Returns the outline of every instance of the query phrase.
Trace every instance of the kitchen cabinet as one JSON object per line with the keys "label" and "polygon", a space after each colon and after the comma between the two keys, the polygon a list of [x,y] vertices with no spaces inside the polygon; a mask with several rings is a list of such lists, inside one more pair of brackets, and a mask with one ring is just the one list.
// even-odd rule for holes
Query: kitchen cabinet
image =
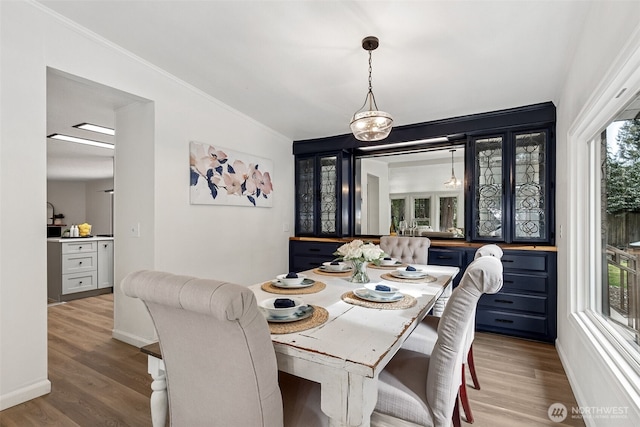
{"label": "kitchen cabinet", "polygon": [[64,301],[111,292],[113,285],[113,238],[101,238],[55,239],[47,239],[47,279],[48,299],[54,301]]}
{"label": "kitchen cabinet", "polygon": [[295,165],[295,204],[296,208],[295,231],[297,236],[338,236],[347,235],[349,231],[350,219],[349,213],[351,205],[348,190],[351,177],[351,156],[342,150],[328,153],[296,156]]}
{"label": "kitchen cabinet", "polygon": [[113,252],[113,241],[105,240],[97,242],[97,288],[100,289],[113,287],[114,283]]}
{"label": "kitchen cabinet", "polygon": [[553,179],[554,175],[552,130],[549,126],[532,128],[474,136],[470,137],[466,151],[471,179],[469,185],[470,212],[466,216],[466,227],[471,241],[518,243],[540,243],[553,244],[554,190]]}

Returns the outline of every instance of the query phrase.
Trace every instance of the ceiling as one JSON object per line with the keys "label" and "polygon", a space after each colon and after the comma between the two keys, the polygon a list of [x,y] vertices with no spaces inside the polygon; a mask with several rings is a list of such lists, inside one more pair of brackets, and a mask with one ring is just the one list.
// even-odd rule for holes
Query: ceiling
{"label": "ceiling", "polygon": [[[47,69],[47,136],[56,133],[114,144],[114,137],[76,128],[72,127],[85,122],[113,128],[115,119],[115,110],[141,99],[129,94],[52,69]],[[51,180],[84,180],[113,178],[113,149],[101,148],[47,138],[47,178]]]}
{"label": "ceiling", "polygon": [[[380,38],[380,47],[373,52],[373,88],[379,108],[393,115],[396,126],[551,101],[557,103],[589,6],[586,1],[324,1],[302,0],[226,1],[164,1],[38,0],[42,4],[293,140],[307,139],[349,133],[349,119],[364,101],[367,90],[368,56],[361,46],[363,36],[374,35]],[[66,115],[78,122],[91,121],[69,105]],[[119,101],[112,98],[104,101],[104,107],[112,110]],[[58,104],[59,91],[51,87],[51,104]],[[50,128],[58,127],[57,121],[50,116]]]}

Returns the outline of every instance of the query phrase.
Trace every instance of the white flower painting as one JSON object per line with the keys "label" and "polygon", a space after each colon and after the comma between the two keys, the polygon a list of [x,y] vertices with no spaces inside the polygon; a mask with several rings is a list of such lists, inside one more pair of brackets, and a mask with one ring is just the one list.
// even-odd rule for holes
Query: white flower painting
{"label": "white flower painting", "polygon": [[273,166],[272,161],[249,154],[239,152],[221,147],[193,141],[190,144],[190,203],[197,204],[228,205],[258,207],[271,207],[273,194],[272,175]]}

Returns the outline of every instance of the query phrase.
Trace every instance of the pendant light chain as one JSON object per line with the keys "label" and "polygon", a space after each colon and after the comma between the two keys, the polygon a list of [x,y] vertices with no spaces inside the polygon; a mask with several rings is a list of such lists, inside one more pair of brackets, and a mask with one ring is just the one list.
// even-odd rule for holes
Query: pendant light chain
{"label": "pendant light chain", "polygon": [[369,74],[368,81],[369,86],[367,96],[365,100],[365,106],[368,99],[369,106],[369,110],[378,110],[377,104],[372,89],[372,50],[369,50],[369,61],[368,59],[369,66],[368,70]]}
{"label": "pendant light chain", "polygon": [[369,51],[369,61],[368,59],[369,66],[368,70],[369,76],[368,80],[369,88],[368,86],[369,92],[372,92],[372,51]]}

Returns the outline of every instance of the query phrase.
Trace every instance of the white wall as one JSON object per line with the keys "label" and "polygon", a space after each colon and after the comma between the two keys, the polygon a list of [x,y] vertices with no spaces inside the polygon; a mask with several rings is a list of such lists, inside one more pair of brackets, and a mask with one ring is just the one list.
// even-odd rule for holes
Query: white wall
{"label": "white wall", "polygon": [[111,202],[112,194],[104,192],[114,188],[114,181],[112,177],[108,179],[92,180],[85,182],[86,188],[86,222],[92,225],[92,235],[105,234],[114,233],[111,224],[112,219],[111,206]]}
{"label": "white wall", "polygon": [[[589,124],[584,114],[598,115],[596,104],[615,102],[615,97],[621,88],[612,83],[630,51],[640,49],[640,35],[639,30],[640,2],[594,2],[571,67],[567,74],[567,79],[557,111],[557,202],[556,206],[558,261],[558,332],[557,347],[580,407],[626,407],[628,412],[625,418],[585,418],[588,426],[637,426],[640,418],[640,397],[623,375],[627,375],[631,383],[638,382],[637,375],[630,369],[619,368],[625,364],[608,354],[609,346],[599,333],[586,327],[582,313],[589,274],[587,246],[588,220],[583,203],[586,197],[588,173],[581,165],[586,163],[586,140],[577,140],[570,136],[577,123]],[[640,87],[630,87],[626,96],[632,96]],[[633,45],[624,47],[631,38]],[[608,124],[606,117],[599,126]],[[585,135],[586,139],[595,136],[596,130],[593,135]],[[604,93],[606,100],[599,99]]]}
{"label": "white wall", "polygon": [[[452,190],[444,188],[444,183],[450,179],[451,175],[451,164],[449,159],[443,163],[435,163],[421,166],[394,168],[389,168],[389,193],[396,196],[417,195],[433,195],[431,206],[431,215],[432,219],[431,224],[434,230],[442,231],[439,222],[440,202],[439,197],[458,197],[459,202],[457,220],[457,227],[464,230],[464,186],[457,190]],[[454,171],[458,179],[464,179],[464,159],[458,158],[454,163]]]}
{"label": "white wall", "polygon": [[[149,101],[127,107],[128,111],[116,112],[119,134],[126,127],[130,145],[116,149],[115,172],[115,267],[116,281],[134,269],[151,268],[204,277],[213,277],[249,285],[287,270],[289,232],[283,232],[283,223],[293,224],[293,162],[291,141],[112,45],[73,25],[54,17],[36,4],[21,2],[0,2],[0,91],[2,95],[0,143],[0,286],[0,410],[50,391],[47,377],[46,306],[46,155],[46,66],[136,95]],[[192,140],[208,142],[274,160],[273,208],[194,206],[189,204],[188,143]],[[147,342],[153,338],[153,328],[146,312],[141,305],[119,293],[116,286],[116,314],[114,335],[130,342]],[[129,235],[130,225],[140,223],[140,238]],[[142,121],[138,126],[133,122],[136,117]]]}
{"label": "white wall", "polygon": [[111,209],[110,195],[103,190],[113,188],[113,179],[104,179],[102,180],[78,181],[47,180],[47,201],[54,205],[56,214],[63,213],[65,217],[62,222],[68,226],[86,222],[92,225],[92,235],[110,233]]}
{"label": "white wall", "polygon": [[[391,167],[389,176],[390,186],[390,193],[431,192],[444,191],[444,184],[451,176],[451,164],[448,158],[444,163],[436,163],[427,165],[396,168]],[[464,176],[464,160],[460,159],[454,163],[454,168],[456,172],[456,176],[461,180]]]}
{"label": "white wall", "polygon": [[70,227],[73,224],[79,224],[85,222],[87,215],[87,184],[83,181],[61,181],[49,180],[47,183],[47,201],[54,205],[56,214],[64,213],[63,223]]}

